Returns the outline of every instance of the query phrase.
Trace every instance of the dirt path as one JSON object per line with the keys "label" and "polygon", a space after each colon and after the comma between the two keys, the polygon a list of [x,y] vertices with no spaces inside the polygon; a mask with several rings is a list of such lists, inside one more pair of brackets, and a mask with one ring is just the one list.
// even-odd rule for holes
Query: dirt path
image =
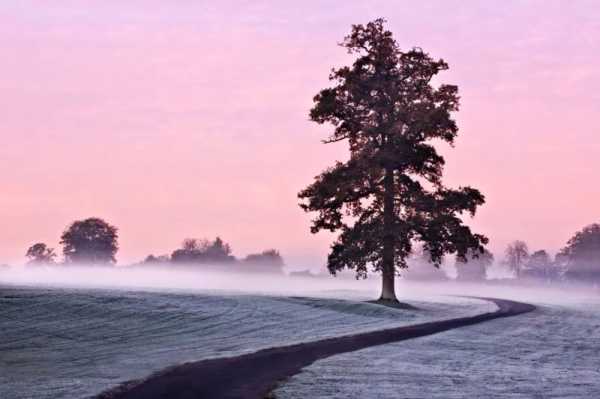
{"label": "dirt path", "polygon": [[337,354],[359,350],[369,347],[433,334],[498,318],[514,316],[535,310],[533,305],[507,300],[491,298],[479,298],[494,302],[500,308],[496,311],[473,316],[451,319],[327,339],[294,345],[262,350],[254,353],[239,356],[198,361],[173,367],[151,376],[146,380],[127,383],[98,396],[98,399],[217,399],[221,398],[252,399],[263,399],[281,381],[299,372],[303,368],[318,360]]}

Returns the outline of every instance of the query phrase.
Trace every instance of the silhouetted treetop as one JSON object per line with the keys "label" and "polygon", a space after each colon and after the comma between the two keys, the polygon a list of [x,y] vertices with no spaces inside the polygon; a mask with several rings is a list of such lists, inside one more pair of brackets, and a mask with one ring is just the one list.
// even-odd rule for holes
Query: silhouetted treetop
{"label": "silhouetted treetop", "polygon": [[221,238],[217,236],[211,244],[207,246],[206,251],[206,255],[210,260],[217,261],[230,261],[235,260],[231,255],[231,249],[230,245],[224,242]]}
{"label": "silhouetted treetop", "polygon": [[[430,145],[424,144],[425,140],[436,138],[452,143],[458,131],[457,125],[449,113],[458,110],[459,100],[457,86],[443,84],[436,88],[429,83],[438,72],[449,68],[444,60],[436,60],[418,48],[404,52],[400,50],[391,33],[383,28],[384,20],[379,19],[365,25],[354,25],[352,33],[340,44],[359,56],[352,66],[333,69],[330,79],[338,85],[323,90],[314,97],[315,105],[310,113],[311,120],[320,123],[329,122],[335,126],[334,132],[329,141],[349,140],[351,149],[363,150],[381,148],[387,138],[385,145],[388,151],[377,153],[374,161],[397,163],[401,166],[413,168],[434,180],[439,179],[443,160]],[[402,150],[403,160],[393,155],[393,150]],[[387,135],[382,136],[381,129],[387,129]],[[407,146],[407,141],[414,145]]]}
{"label": "silhouetted treetop", "polygon": [[118,250],[118,239],[117,228],[99,218],[90,218],[73,222],[62,234],[60,243],[63,245],[63,252],[66,262],[70,263],[89,264],[108,264],[116,262],[115,255]]}
{"label": "silhouetted treetop", "polygon": [[181,249],[192,252],[195,251],[202,252],[206,251],[206,250],[210,244],[209,244],[208,240],[204,239],[199,239],[188,238],[184,239],[181,245]]}

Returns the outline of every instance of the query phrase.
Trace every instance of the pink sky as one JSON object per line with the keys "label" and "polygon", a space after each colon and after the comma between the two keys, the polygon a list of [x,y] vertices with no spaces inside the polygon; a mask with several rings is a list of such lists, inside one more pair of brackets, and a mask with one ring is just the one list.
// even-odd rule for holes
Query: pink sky
{"label": "pink sky", "polygon": [[446,151],[448,185],[470,184],[484,191],[488,201],[470,224],[491,238],[490,248],[499,255],[508,241],[524,239],[532,249],[558,250],[576,229],[600,220],[600,139],[600,4],[595,1],[441,1],[437,2],[351,1],[182,1],[55,0],[3,2],[0,6],[0,45],[3,51],[0,78],[0,262],[20,263],[29,244],[41,241],[56,247],[63,228],[75,219],[99,215],[120,228],[119,264],[137,261],[149,253],[160,254],[174,250],[184,237],[223,237],[239,256],[269,247],[279,248],[293,268],[322,266],[332,236],[309,234],[310,217],[297,206],[296,193],[325,167],[344,157],[344,145],[320,145],[328,130],[307,121],[312,96],[326,85],[329,69],[349,61],[343,50],[336,46],[352,25],[383,16],[402,47],[418,46],[451,64],[441,80],[460,86],[463,105],[458,117],[461,132],[455,148]]}

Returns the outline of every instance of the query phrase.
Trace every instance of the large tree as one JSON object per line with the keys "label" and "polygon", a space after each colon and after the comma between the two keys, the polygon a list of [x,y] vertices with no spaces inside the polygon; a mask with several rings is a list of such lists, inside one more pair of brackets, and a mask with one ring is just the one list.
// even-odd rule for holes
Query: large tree
{"label": "large tree", "polygon": [[560,255],[567,260],[567,269],[566,276],[571,279],[600,281],[600,224],[595,223],[587,226],[577,233],[568,241],[566,246],[561,250]]}
{"label": "large tree", "polygon": [[453,144],[458,132],[457,126],[451,115],[460,106],[457,86],[442,84],[434,87],[432,80],[438,73],[449,68],[445,61],[434,59],[420,49],[401,50],[390,32],[384,28],[384,20],[379,19],[364,25],[355,25],[341,45],[357,58],[352,65],[333,70],[330,76],[333,86],[323,90],[315,96],[310,118],[320,124],[330,123],[334,128],[332,135],[324,143],[347,142],[349,146],[349,159],[345,162],[339,162],[319,175],[311,185],[299,193],[302,209],[318,213],[310,229],[314,233],[324,230],[340,233],[328,257],[328,269],[333,274],[346,267],[355,270],[358,278],[367,276],[369,268],[382,273],[382,300],[396,301],[394,281],[396,273],[405,268],[414,243],[421,242],[423,249],[429,252],[433,263],[439,265],[445,253],[453,253],[463,258],[469,249],[482,250],[487,240],[484,236],[472,233],[459,216],[465,212],[474,215],[477,207],[485,202],[483,195],[471,187],[447,188],[441,182],[444,160],[433,145],[433,140]]}
{"label": "large tree", "polygon": [[63,254],[67,263],[94,265],[107,264],[116,262],[115,255],[118,250],[118,239],[117,228],[99,218],[89,218],[87,219],[73,222],[62,234],[60,243],[63,245]]}

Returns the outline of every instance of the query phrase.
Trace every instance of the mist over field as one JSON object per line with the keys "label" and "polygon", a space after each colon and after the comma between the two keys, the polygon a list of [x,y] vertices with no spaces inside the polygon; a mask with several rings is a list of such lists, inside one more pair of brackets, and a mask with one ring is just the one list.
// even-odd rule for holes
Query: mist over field
{"label": "mist over field", "polygon": [[[357,295],[365,299],[372,299],[380,289],[381,282],[377,278],[357,279],[351,274],[347,273],[336,276],[303,272],[277,273],[236,270],[217,265],[211,265],[174,267],[170,265],[141,267],[56,266],[14,267],[0,270],[0,285],[6,286],[48,289],[87,289],[186,293],[245,294],[288,296],[334,296],[345,293],[350,296]],[[580,283],[542,284],[537,280],[521,281],[509,278],[462,282],[455,279],[434,280],[430,279],[417,280],[397,277],[399,298],[421,296],[493,296],[545,302],[557,304],[596,296],[600,297],[600,288],[593,284]]]}
{"label": "mist over field", "polygon": [[136,289],[186,291],[217,291],[272,294],[291,295],[330,289],[357,288],[370,286],[374,288],[375,282],[365,284],[347,278],[342,279],[290,277],[284,274],[264,273],[253,271],[228,270],[222,265],[181,266],[164,265],[166,266],[142,267],[53,266],[11,268],[0,272],[0,282],[13,285],[84,288],[100,288],[129,290]]}

